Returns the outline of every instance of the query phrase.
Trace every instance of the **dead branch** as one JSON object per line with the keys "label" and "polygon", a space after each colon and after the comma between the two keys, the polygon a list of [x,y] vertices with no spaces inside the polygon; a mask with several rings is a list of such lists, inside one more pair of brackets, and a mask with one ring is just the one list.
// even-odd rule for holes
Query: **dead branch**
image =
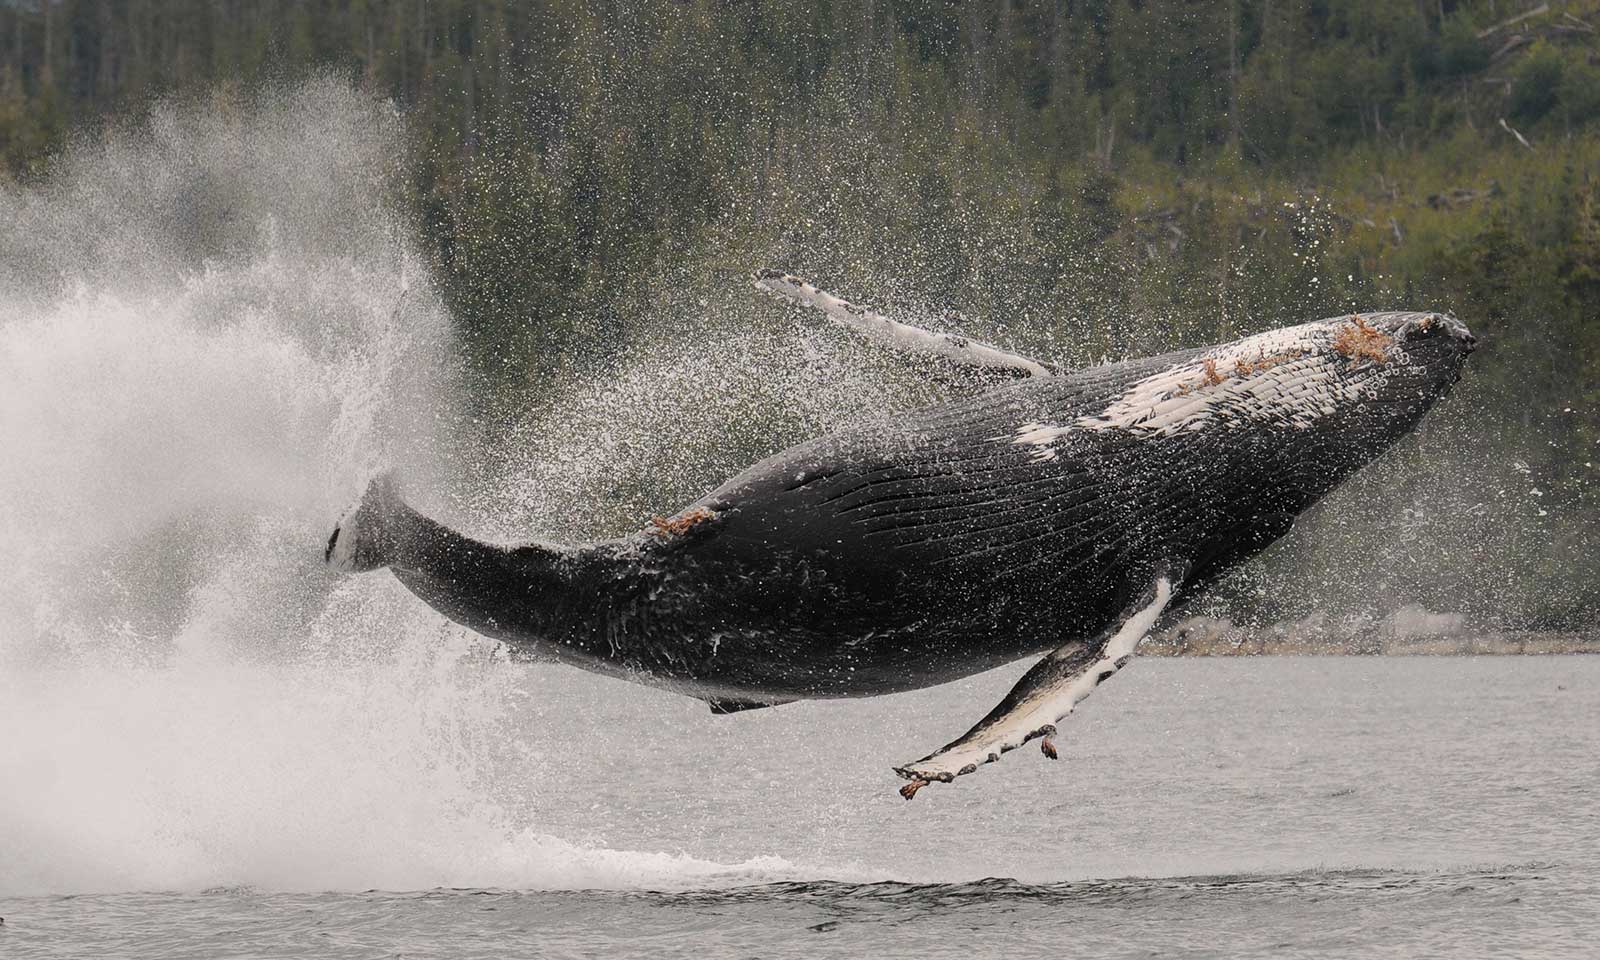
{"label": "dead branch", "polygon": [[1514,50],[1529,43],[1531,38],[1526,34],[1517,34],[1512,36],[1500,47],[1490,55],[1490,62],[1495,62],[1501,59]]}
{"label": "dead branch", "polygon": [[1513,128],[1506,122],[1505,118],[1500,118],[1499,123],[1500,127],[1513,135],[1517,141],[1527,148],[1533,150],[1531,143],[1518,131]]}
{"label": "dead branch", "polygon": [[1530,18],[1548,13],[1550,8],[1547,1],[1536,8],[1479,31],[1477,35],[1478,39],[1485,39],[1500,30]]}

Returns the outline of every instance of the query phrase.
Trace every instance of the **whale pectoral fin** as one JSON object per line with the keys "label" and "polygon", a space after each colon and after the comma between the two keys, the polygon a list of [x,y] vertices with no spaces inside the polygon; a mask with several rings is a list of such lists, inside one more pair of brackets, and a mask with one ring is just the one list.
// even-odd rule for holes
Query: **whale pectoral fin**
{"label": "whale pectoral fin", "polygon": [[900,791],[907,800],[929,782],[949,782],[1035,738],[1044,737],[1043,753],[1054,760],[1055,748],[1048,738],[1056,732],[1055,724],[1069,714],[1094,688],[1121,668],[1132,656],[1138,643],[1147,635],[1172,599],[1173,583],[1164,573],[1123,613],[1122,617],[1091,641],[1072,640],[1044,657],[1025,674],[998,706],[960,738],[921,760],[894,769],[909,782]]}
{"label": "whale pectoral fin", "polygon": [[798,277],[768,268],[753,273],[752,282],[759,289],[795,303],[821,310],[834,322],[868,339],[906,352],[936,356],[961,366],[1016,378],[1057,376],[1061,372],[1053,366],[971,338],[928,330],[884,316],[868,308],[852,303],[820,289]]}

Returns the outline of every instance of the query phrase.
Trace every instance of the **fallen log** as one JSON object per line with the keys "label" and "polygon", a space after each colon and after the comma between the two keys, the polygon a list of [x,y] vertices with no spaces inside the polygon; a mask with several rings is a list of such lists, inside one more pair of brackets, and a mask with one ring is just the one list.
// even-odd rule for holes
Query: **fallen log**
{"label": "fallen log", "polygon": [[1535,8],[1526,12],[1479,31],[1477,35],[1477,39],[1485,39],[1500,30],[1530,18],[1548,13],[1550,9],[1548,1]]}

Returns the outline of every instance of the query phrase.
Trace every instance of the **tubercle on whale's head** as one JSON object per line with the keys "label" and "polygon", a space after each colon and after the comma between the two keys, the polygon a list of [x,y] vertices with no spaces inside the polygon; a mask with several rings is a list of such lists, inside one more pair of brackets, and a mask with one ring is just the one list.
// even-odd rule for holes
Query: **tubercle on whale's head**
{"label": "tubercle on whale's head", "polygon": [[[1287,408],[1289,419],[1298,427],[1318,425],[1336,432],[1342,425],[1382,442],[1411,429],[1420,417],[1460,379],[1465,359],[1476,348],[1476,339],[1465,325],[1450,313],[1407,311],[1358,312],[1297,327],[1303,347],[1302,363],[1293,369],[1297,381],[1287,393],[1295,398]],[[1252,397],[1263,392],[1257,383],[1244,383],[1239,391]]]}
{"label": "tubercle on whale's head", "polygon": [[[1390,348],[1397,349],[1410,358],[1418,349],[1439,348],[1438,354],[1461,360],[1476,348],[1476,338],[1465,325],[1450,312],[1381,311],[1352,314],[1321,322],[1333,328],[1332,348],[1354,360],[1369,358],[1382,362],[1389,359]],[[1369,348],[1376,348],[1382,356],[1366,354]]]}
{"label": "tubercle on whale's head", "polygon": [[[1475,349],[1476,339],[1463,323],[1451,313],[1405,311],[1357,312],[1261,334],[1215,348],[1201,362],[1210,370],[1225,358],[1223,377],[1244,377],[1292,360],[1322,361],[1345,379],[1356,382],[1372,376],[1385,377],[1407,367],[1424,376],[1431,375],[1454,382],[1467,355]],[[1215,373],[1206,378],[1216,383]]]}
{"label": "tubercle on whale's head", "polygon": [[1449,313],[1427,312],[1383,312],[1351,315],[1343,325],[1336,324],[1329,348],[1346,359],[1344,375],[1359,385],[1350,398],[1359,409],[1389,413],[1412,423],[1459,380],[1466,359],[1476,348],[1477,340],[1465,324]]}
{"label": "tubercle on whale's head", "polygon": [[1417,416],[1459,379],[1462,364],[1477,342],[1468,329],[1451,314],[1387,311],[1351,314],[1266,332],[1208,349],[1156,375],[1141,380],[1098,415],[1081,420],[1079,426],[1092,428],[1121,427],[1146,436],[1254,425],[1305,429],[1379,402],[1378,410],[1397,403],[1409,409],[1408,397],[1422,403]]}
{"label": "tubercle on whale's head", "polygon": [[1032,447],[1036,461],[1056,460],[1059,445],[1079,433],[1121,432],[1145,440],[1245,429],[1341,431],[1340,423],[1353,428],[1351,443],[1362,448],[1361,433],[1385,444],[1414,425],[1417,419],[1459,379],[1463,362],[1477,342],[1463,323],[1446,313],[1389,311],[1345,315],[1274,330],[1208,348],[1176,355],[1111,396],[1104,405],[1065,422],[1029,421],[1016,427],[1008,442]]}
{"label": "tubercle on whale's head", "polygon": [[1306,380],[1317,385],[1307,392],[1323,405],[1316,419],[1299,425],[1314,431],[1318,437],[1310,456],[1331,479],[1343,475],[1376,457],[1401,437],[1413,430],[1426,413],[1459,382],[1467,356],[1476,348],[1476,339],[1465,325],[1449,313],[1384,311],[1352,314],[1321,321],[1321,328],[1311,339],[1315,364]]}

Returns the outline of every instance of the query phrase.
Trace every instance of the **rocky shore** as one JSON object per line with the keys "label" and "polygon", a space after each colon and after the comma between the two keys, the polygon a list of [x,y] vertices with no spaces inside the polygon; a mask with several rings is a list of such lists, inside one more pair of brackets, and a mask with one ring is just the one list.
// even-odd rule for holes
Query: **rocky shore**
{"label": "rocky shore", "polygon": [[1458,614],[1433,614],[1419,607],[1404,607],[1387,617],[1347,620],[1316,613],[1302,620],[1259,626],[1239,625],[1226,618],[1199,616],[1187,618],[1142,643],[1138,652],[1147,656],[1354,655],[1421,656],[1478,655],[1532,655],[1600,653],[1600,628],[1586,632],[1553,632],[1500,630],[1471,626]]}

